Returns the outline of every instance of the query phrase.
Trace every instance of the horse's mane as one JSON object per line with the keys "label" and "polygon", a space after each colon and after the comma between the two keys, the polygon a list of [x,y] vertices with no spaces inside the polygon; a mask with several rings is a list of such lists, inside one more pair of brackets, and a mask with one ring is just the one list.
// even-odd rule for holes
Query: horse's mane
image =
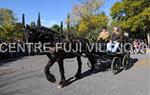
{"label": "horse's mane", "polygon": [[42,26],[33,26],[35,27],[31,27],[31,31],[32,29],[38,32],[43,34],[44,35],[49,35],[50,34],[51,36],[52,34],[55,40],[55,42],[63,41],[61,42],[66,41],[67,41],[71,42],[76,40],[80,40],[80,42],[85,43],[89,43],[88,39],[87,39],[83,37],[77,37],[70,39],[72,40],[67,40],[65,37],[65,35],[61,35],[61,33],[55,31],[49,28]]}
{"label": "horse's mane", "polygon": [[48,33],[59,34],[61,33],[55,32],[57,31],[51,30],[51,29],[44,26],[33,26],[35,27],[31,27],[31,29],[34,29],[39,32]]}

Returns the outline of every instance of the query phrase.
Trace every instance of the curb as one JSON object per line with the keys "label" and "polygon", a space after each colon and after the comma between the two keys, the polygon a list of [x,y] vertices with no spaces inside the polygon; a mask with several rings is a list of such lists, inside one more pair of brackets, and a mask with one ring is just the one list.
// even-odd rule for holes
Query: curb
{"label": "curb", "polygon": [[150,49],[148,49],[147,48],[146,53],[150,54]]}

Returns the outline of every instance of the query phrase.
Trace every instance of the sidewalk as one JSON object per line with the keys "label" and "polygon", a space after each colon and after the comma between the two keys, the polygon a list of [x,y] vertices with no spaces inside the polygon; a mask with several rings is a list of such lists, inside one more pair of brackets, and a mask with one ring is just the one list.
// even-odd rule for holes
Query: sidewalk
{"label": "sidewalk", "polygon": [[150,49],[148,49],[147,48],[146,53],[150,54]]}

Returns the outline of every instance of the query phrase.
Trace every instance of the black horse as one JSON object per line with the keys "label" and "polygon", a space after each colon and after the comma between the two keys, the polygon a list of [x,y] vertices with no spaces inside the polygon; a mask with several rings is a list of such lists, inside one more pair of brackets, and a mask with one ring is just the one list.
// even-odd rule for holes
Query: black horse
{"label": "black horse", "polygon": [[[40,41],[42,43],[48,42],[50,43],[52,48],[55,48],[56,43],[64,43],[69,45],[71,42],[71,51],[69,52],[64,51],[63,49],[58,49],[60,50],[48,53],[44,53],[48,56],[49,60],[45,67],[44,71],[46,75],[47,80],[54,83],[56,80],[54,75],[50,73],[50,69],[53,65],[56,61],[57,62],[59,67],[61,78],[60,82],[58,87],[63,87],[65,85],[66,81],[66,79],[64,73],[64,66],[63,61],[64,59],[77,57],[78,64],[78,68],[77,72],[74,77],[76,79],[80,79],[81,77],[81,72],[82,66],[81,57],[83,53],[84,53],[89,60],[91,64],[92,67],[90,71],[93,72],[95,68],[94,67],[95,60],[94,59],[92,55],[88,52],[87,47],[86,45],[89,44],[88,40],[84,38],[75,38],[71,40],[65,40],[65,37],[64,37],[57,32],[51,30],[51,29],[44,27],[30,27],[27,25],[25,29],[25,31],[28,37],[28,41],[31,42],[38,42]],[[79,50],[75,52],[73,51],[78,43],[79,44],[80,44],[82,48],[82,49],[80,52]]]}

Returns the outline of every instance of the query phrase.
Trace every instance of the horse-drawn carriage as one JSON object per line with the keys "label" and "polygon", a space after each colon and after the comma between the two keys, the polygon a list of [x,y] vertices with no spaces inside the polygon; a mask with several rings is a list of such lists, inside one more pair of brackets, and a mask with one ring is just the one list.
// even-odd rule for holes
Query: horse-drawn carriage
{"label": "horse-drawn carriage", "polygon": [[[61,39],[62,37],[60,34],[47,28],[43,27],[30,27],[27,25],[25,29],[27,37],[29,42],[36,43],[40,41],[40,43],[50,43],[51,47],[54,47],[54,49],[57,48],[53,46],[57,46],[57,43],[68,43],[68,42],[72,44],[71,47],[72,48],[70,52],[67,52],[62,48],[57,51],[46,53],[45,53],[49,59],[49,60],[44,69],[45,74],[48,81],[52,82],[56,82],[56,78],[55,77],[50,71],[50,70],[54,63],[58,63],[58,64],[60,71],[61,79],[59,83],[59,88],[65,86],[65,85],[67,81],[64,74],[64,64],[63,60],[68,58],[72,58],[76,57],[77,58],[78,68],[76,73],[74,77],[76,80],[81,78],[82,70],[82,63],[81,58],[82,54],[86,54],[85,55],[88,59],[91,62],[88,62],[88,66],[91,67],[91,71],[90,69],[91,75],[95,69],[95,63],[99,64],[98,63],[99,60],[101,64],[106,62],[106,61],[110,63],[111,69],[115,75],[121,68],[127,69],[127,66],[130,60],[130,53],[124,51],[120,53],[119,52],[115,53],[101,52],[89,52],[86,45],[91,43],[87,39],[80,37],[82,38],[75,38],[67,42]],[[76,47],[76,43],[80,46],[82,47],[81,52],[79,48],[76,52],[73,52],[75,47]]]}
{"label": "horse-drawn carriage", "polygon": [[[116,50],[118,51],[114,53],[110,52],[107,52],[106,49],[106,43],[102,43],[104,44],[102,45],[104,50],[101,51],[103,52],[94,52],[93,56],[95,56],[94,59],[96,62],[96,64],[94,65],[98,66],[102,66],[106,65],[110,67],[110,68],[114,75],[115,74],[116,74],[123,69],[125,70],[127,69],[130,62],[130,48],[129,44],[127,45],[124,44],[129,43],[131,43],[125,39],[124,40],[122,44],[121,42],[120,49]],[[89,60],[87,63],[87,64],[89,68],[91,68],[91,64]]]}
{"label": "horse-drawn carriage", "polygon": [[[105,65],[110,66],[110,68],[114,75],[115,74],[116,74],[122,69],[126,70],[128,67],[128,65],[130,61],[130,53],[122,52],[124,53],[119,53],[111,54],[106,52],[102,52],[104,53],[101,53],[101,55],[95,55],[96,57],[95,58],[96,62],[96,66],[104,66]],[[90,61],[89,60],[87,63],[88,67],[92,68],[91,67]]]}

